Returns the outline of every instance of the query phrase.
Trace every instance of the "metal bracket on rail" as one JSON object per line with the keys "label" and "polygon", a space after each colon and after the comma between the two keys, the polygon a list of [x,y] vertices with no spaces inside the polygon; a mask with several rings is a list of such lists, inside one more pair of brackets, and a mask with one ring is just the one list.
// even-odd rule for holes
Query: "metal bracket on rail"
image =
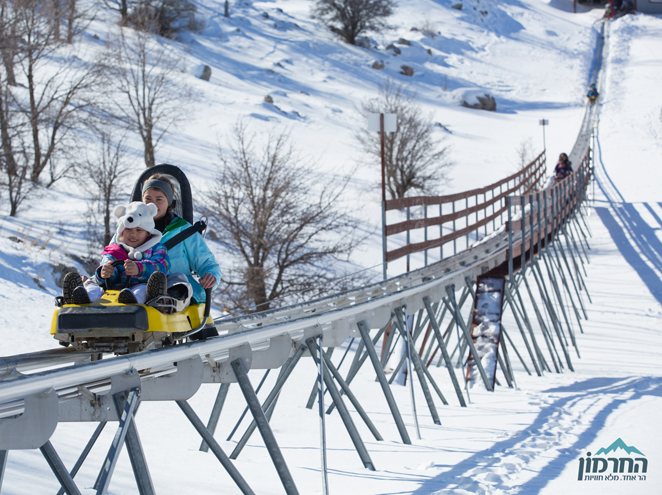
{"label": "metal bracket on rail", "polygon": [[203,363],[199,355],[176,363],[176,371],[166,375],[152,377],[144,379],[142,382],[141,401],[186,400],[193,396],[198,390],[202,382],[203,376]]}
{"label": "metal bracket on rail", "polygon": [[119,416],[113,402],[113,396],[116,394],[141,387],[140,376],[135,370],[130,372],[112,376],[110,379],[110,389],[102,392],[96,393],[82,386],[78,387],[79,395],[63,401],[59,405],[59,417],[61,421],[75,422],[98,421],[119,421]]}
{"label": "metal bracket on rail", "polygon": [[281,367],[295,351],[295,345],[291,337],[286,334],[270,338],[264,349],[259,348],[253,343],[251,357],[251,369],[273,369]]}
{"label": "metal bracket on rail", "polygon": [[58,394],[51,388],[44,392],[24,397],[23,413],[19,415],[0,419],[0,450],[29,449],[39,448],[47,442],[56,428],[58,420]]}
{"label": "metal bracket on rail", "polygon": [[229,350],[228,354],[221,357],[217,357],[207,356],[207,364],[203,370],[203,383],[236,383],[237,379],[230,363],[240,358],[246,365],[247,369],[251,369],[252,357],[252,351],[249,344],[243,344]]}

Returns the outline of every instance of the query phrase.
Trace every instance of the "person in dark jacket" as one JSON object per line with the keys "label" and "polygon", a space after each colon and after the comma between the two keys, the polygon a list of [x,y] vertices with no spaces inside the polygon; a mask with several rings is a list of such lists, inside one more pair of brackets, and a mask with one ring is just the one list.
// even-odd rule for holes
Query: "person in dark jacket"
{"label": "person in dark jacket", "polygon": [[560,181],[570,175],[573,171],[571,163],[566,153],[562,153],[559,155],[559,159],[554,169],[554,176],[556,181]]}

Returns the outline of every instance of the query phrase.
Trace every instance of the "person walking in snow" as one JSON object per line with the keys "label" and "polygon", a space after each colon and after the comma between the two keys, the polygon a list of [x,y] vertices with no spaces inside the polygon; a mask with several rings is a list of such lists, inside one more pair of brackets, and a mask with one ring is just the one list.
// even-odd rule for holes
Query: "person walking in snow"
{"label": "person walking in snow", "polygon": [[63,300],[65,304],[85,304],[98,301],[102,297],[104,290],[110,288],[121,289],[117,301],[123,304],[143,304],[166,294],[167,276],[169,261],[165,246],[161,244],[162,234],[155,228],[154,217],[157,213],[157,207],[137,201],[125,206],[118,206],[114,212],[119,221],[114,239],[103,251],[100,265],[92,276],[83,282],[82,277],[76,272],[67,273],[63,280]]}
{"label": "person walking in snow", "polygon": [[573,171],[571,163],[566,153],[560,153],[558,161],[554,169],[554,177],[556,181],[560,181],[570,175]]}

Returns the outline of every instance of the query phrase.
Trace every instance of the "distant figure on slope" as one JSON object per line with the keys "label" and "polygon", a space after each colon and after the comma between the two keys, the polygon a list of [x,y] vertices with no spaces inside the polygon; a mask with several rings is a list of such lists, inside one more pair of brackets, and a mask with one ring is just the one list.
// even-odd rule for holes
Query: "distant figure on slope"
{"label": "distant figure on slope", "polygon": [[554,169],[554,177],[556,181],[560,181],[570,175],[573,171],[571,163],[566,153],[560,153],[558,161]]}
{"label": "distant figure on slope", "polygon": [[121,289],[117,301],[123,304],[141,304],[166,294],[167,274],[169,262],[165,246],[161,244],[162,234],[155,228],[154,217],[157,213],[157,205],[148,205],[141,202],[133,202],[126,206],[118,206],[114,212],[119,221],[115,236],[116,241],[105,247],[103,251],[100,265],[96,270],[93,276],[84,282],[79,274],[75,272],[67,273],[63,280],[63,298],[65,304],[86,304],[100,300],[106,288]]}
{"label": "distant figure on slope", "polygon": [[589,87],[589,89],[586,96],[592,104],[596,101],[599,95],[599,93],[597,90],[596,84],[592,83]]}

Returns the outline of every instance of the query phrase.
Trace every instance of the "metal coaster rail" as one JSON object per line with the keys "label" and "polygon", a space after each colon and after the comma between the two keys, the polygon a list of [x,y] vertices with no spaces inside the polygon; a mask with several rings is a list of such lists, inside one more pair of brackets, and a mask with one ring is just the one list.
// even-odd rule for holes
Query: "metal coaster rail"
{"label": "metal coaster rail", "polygon": [[[98,494],[107,491],[120,449],[127,448],[140,494],[155,493],[133,419],[140,401],[175,401],[203,438],[202,450],[210,449],[243,493],[254,493],[247,482],[232,464],[253,429],[258,428],[286,494],[299,493],[268,422],[279,392],[302,355],[317,356],[319,386],[328,390],[365,469],[376,469],[342,397],[349,399],[378,440],[382,440],[349,387],[364,362],[370,362],[403,443],[411,442],[384,368],[398,338],[407,345],[407,361],[403,355],[396,370],[408,363],[410,375],[415,372],[432,418],[439,423],[434,396],[448,404],[428,367],[440,350],[438,365],[445,367],[460,405],[467,406],[455,369],[468,354],[474,358],[484,386],[493,391],[494,381],[486,376],[462,313],[465,301],[472,299],[474,282],[482,275],[496,274],[507,279],[503,306],[511,309],[526,351],[521,353],[506,330],[498,365],[510,387],[515,379],[508,349],[513,350],[527,372],[531,363],[536,373],[574,368],[567,347],[571,341],[578,353],[573,328],[586,314],[581,300],[586,288],[582,276],[588,234],[583,218],[592,173],[590,139],[597,111],[589,105],[571,156],[577,166],[574,174],[562,182],[541,188],[546,164],[544,151],[527,168],[490,186],[446,197],[409,198],[389,203],[388,209],[404,211],[407,219],[388,225],[387,236],[406,234],[407,245],[389,252],[390,260],[423,253],[423,267],[365,287],[258,314],[214,320],[220,336],[165,348],[92,361],[89,354],[60,349],[0,358],[0,486],[10,450],[39,448],[65,492],[80,493],[73,478],[99,434],[94,433],[73,470],[66,469],[49,440],[59,421],[99,422],[99,432],[108,421],[118,422],[117,432],[95,485]],[[229,458],[213,436],[229,384],[239,385],[254,422]],[[204,382],[221,384],[208,425],[204,425],[187,402]],[[268,399],[260,403],[247,375],[249,370],[281,369],[279,377]],[[344,378],[326,353],[352,338],[360,343]],[[535,319],[530,316],[524,298],[542,303],[533,305]],[[563,308],[568,296],[578,301],[567,314]],[[439,249],[438,260],[430,262],[427,251]],[[381,357],[375,350],[379,338],[384,338]],[[449,241],[454,245],[449,257],[442,246]],[[427,207],[435,205],[439,215],[428,216]],[[439,229],[437,238],[428,238],[429,228]],[[412,209],[423,207],[423,215],[416,219]],[[451,319],[446,329],[442,324],[447,316]]]}
{"label": "metal coaster rail", "polygon": [[[68,360],[86,360],[84,353],[54,352],[2,359],[0,366],[6,377],[0,383],[0,458],[15,448],[39,448],[63,486],[71,493],[76,493],[73,478],[60,462],[50,440],[58,421],[119,421],[121,402],[132,406],[126,414],[133,414],[137,400],[175,400],[198,429],[201,423],[186,402],[203,383],[240,384],[287,493],[297,493],[296,486],[266,420],[257,421],[264,413],[247,380],[247,370],[279,368],[290,363],[300,348],[314,349],[315,342],[328,349],[339,346],[350,337],[360,339],[370,357],[404,444],[411,442],[384,377],[369,334],[370,329],[386,329],[395,314],[402,339],[415,343],[420,331],[406,328],[406,315],[427,313],[427,320],[437,322],[431,305],[446,305],[458,324],[461,307],[455,300],[454,291],[483,274],[513,266],[522,257],[529,261],[542,241],[551,242],[561,226],[578,213],[585,195],[586,176],[579,172],[573,182],[552,188],[554,192],[544,193],[556,207],[545,209],[543,215],[554,214],[549,222],[540,222],[540,192],[508,199],[508,222],[474,245],[448,258],[413,271],[363,288],[266,313],[215,321],[219,337],[151,351],[62,366]],[[133,423],[120,421],[118,441],[125,444],[131,456],[142,460],[144,472],[136,473],[136,479],[149,479],[146,463],[136,441],[128,433]],[[200,432],[244,494],[251,489],[213,440],[213,428]],[[375,469],[346,408],[339,410],[365,467]],[[449,351],[443,348],[444,338],[438,338],[460,403],[466,405],[450,362]],[[414,362],[422,386],[428,382],[440,393],[426,369],[417,358]],[[335,406],[342,404],[341,393],[350,389],[340,376],[334,376],[343,387],[333,395]],[[438,415],[426,385],[426,400],[434,418]],[[139,488],[141,493],[153,493],[153,485],[147,483]],[[113,472],[102,475],[108,481]],[[472,347],[467,338],[463,345]]]}

